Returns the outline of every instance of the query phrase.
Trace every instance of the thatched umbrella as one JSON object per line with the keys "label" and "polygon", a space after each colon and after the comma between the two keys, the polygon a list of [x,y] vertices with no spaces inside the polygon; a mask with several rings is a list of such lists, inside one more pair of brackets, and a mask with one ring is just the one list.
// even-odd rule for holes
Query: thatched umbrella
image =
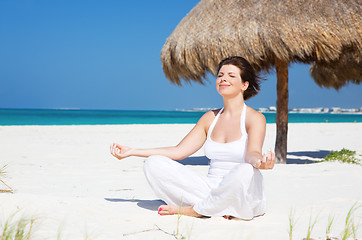
{"label": "thatched umbrella", "polygon": [[277,112],[276,121],[277,127],[276,150],[277,161],[286,163],[287,145],[288,113],[288,66],[290,62],[312,63],[310,74],[320,86],[339,88],[349,82],[360,83],[362,79],[362,23],[362,0],[215,0],[201,0],[187,15],[179,24],[167,40],[161,52],[161,57],[163,69],[166,77],[172,82],[181,86],[182,80],[202,82],[207,72],[214,74],[218,62],[224,58],[233,55],[243,56],[252,64],[256,71],[276,69],[277,79]]}

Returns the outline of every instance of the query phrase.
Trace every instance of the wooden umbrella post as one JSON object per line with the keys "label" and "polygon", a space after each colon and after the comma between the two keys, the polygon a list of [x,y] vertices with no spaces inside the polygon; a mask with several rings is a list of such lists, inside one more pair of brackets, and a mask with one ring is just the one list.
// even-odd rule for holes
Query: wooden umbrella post
{"label": "wooden umbrella post", "polygon": [[277,109],[276,120],[277,130],[275,147],[276,161],[279,163],[286,163],[287,157],[287,145],[288,123],[288,103],[289,99],[288,86],[288,62],[280,60],[276,58],[275,63],[276,72],[277,76]]}

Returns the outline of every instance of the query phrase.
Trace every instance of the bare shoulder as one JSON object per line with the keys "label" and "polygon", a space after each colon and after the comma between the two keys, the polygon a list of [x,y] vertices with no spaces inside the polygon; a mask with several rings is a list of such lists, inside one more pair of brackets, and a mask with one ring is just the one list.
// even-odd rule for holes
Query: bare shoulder
{"label": "bare shoulder", "polygon": [[246,118],[246,126],[247,128],[255,126],[259,127],[261,126],[265,126],[266,122],[265,116],[261,113],[249,107],[247,107]]}
{"label": "bare shoulder", "polygon": [[207,112],[200,118],[199,123],[200,121],[203,122],[210,122],[211,125],[211,123],[216,116],[220,110],[221,109],[217,109],[215,110],[211,110]]}
{"label": "bare shoulder", "polygon": [[205,113],[199,120],[197,124],[201,126],[206,130],[207,130],[216,116],[220,110],[221,109],[217,109],[215,110],[211,110]]}

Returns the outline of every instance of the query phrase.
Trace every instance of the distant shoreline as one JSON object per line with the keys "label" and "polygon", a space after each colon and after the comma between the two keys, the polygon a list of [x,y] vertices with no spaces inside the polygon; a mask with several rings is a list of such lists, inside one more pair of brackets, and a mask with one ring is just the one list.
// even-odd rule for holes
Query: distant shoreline
{"label": "distant shoreline", "polygon": [[[45,110],[18,110],[8,110],[0,109],[0,125],[4,126],[15,125],[110,125],[147,124],[195,124],[206,111],[139,111],[135,110],[131,111],[127,110],[52,110],[49,109]],[[305,112],[289,112],[289,123],[312,123],[353,122],[362,122],[362,114],[358,112],[329,113]],[[267,123],[275,123],[276,112],[263,112]]]}
{"label": "distant shoreline", "polygon": [[[72,108],[68,108],[63,108],[0,108],[0,111],[5,111],[9,110],[13,111],[30,111],[34,110],[47,111],[128,111],[132,112],[134,111],[167,112],[206,112],[212,110],[219,109],[219,107],[192,108],[188,109],[178,109],[180,108],[172,109],[163,109],[143,110],[145,109],[137,110],[133,109],[129,110],[121,109],[94,109]],[[310,108],[290,108],[287,113],[348,113],[353,113],[362,114],[362,107],[352,108],[328,107],[314,107]],[[271,106],[269,107],[265,107],[253,108],[263,113],[276,113],[276,107]]]}

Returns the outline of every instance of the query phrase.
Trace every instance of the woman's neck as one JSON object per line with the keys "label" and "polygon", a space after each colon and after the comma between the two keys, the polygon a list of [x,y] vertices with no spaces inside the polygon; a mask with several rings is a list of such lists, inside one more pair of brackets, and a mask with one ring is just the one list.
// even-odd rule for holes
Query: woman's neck
{"label": "woman's neck", "polygon": [[232,114],[236,113],[237,115],[242,110],[244,105],[244,101],[243,96],[237,96],[239,97],[229,98],[223,98],[224,106],[224,110],[223,112]]}

